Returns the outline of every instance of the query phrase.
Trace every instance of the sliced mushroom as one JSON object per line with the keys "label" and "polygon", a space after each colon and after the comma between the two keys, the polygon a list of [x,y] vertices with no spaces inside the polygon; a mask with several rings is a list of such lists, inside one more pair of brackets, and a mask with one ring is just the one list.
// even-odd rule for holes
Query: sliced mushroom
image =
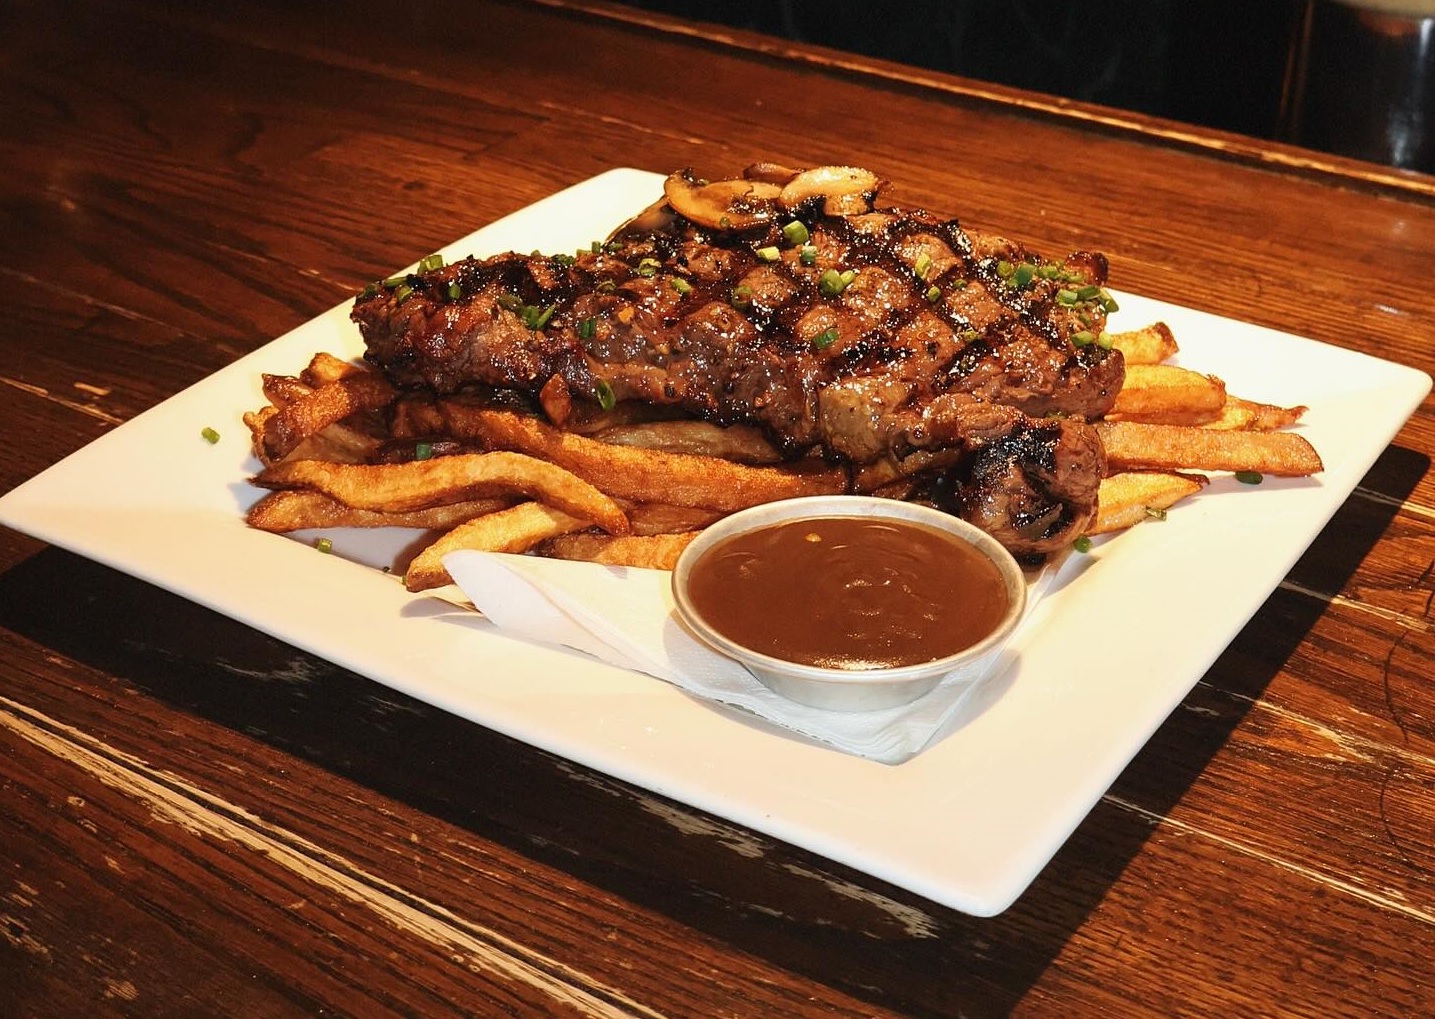
{"label": "sliced mushroom", "polygon": [[673,209],[665,198],[655,202],[609,234],[607,241],[619,241],[632,237],[639,237],[667,232],[676,218]]}
{"label": "sliced mushroom", "polygon": [[829,215],[855,215],[869,211],[882,182],[872,172],[861,168],[846,166],[824,166],[801,171],[782,187],[779,202],[785,209],[794,210],[817,199],[823,199],[822,211]]}
{"label": "sliced mushroom", "polygon": [[767,181],[731,180],[705,182],[695,179],[689,170],[669,175],[664,185],[664,195],[674,210],[696,224],[716,229],[742,229],[769,223],[779,212],[777,200],[783,189]]}
{"label": "sliced mushroom", "polygon": [[779,164],[763,162],[750,165],[743,172],[744,179],[762,181],[783,187],[802,171]]}

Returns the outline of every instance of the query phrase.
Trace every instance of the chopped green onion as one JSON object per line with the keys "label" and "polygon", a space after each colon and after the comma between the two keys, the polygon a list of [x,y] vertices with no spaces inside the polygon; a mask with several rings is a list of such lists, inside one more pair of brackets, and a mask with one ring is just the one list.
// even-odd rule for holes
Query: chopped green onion
{"label": "chopped green onion", "polygon": [[219,432],[212,427],[206,426],[201,431],[201,436],[208,444],[216,444],[220,438]]}
{"label": "chopped green onion", "polygon": [[1092,545],[1092,539],[1088,536],[1084,535],[1075,539],[1072,547],[1076,552],[1084,554],[1090,552]]}
{"label": "chopped green onion", "polygon": [[799,252],[799,257],[800,263],[804,266],[810,266],[814,265],[817,259],[817,250],[815,246],[808,244],[802,247]]}
{"label": "chopped green onion", "polygon": [[999,277],[1005,280],[1011,278],[1016,268],[1014,264],[1004,259],[996,262],[996,272]]}
{"label": "chopped green onion", "polygon": [[924,251],[918,257],[914,265],[914,271],[919,279],[925,280],[932,265],[932,260],[929,254]]}
{"label": "chopped green onion", "polygon": [[408,274],[401,274],[387,278],[382,281],[382,286],[388,289],[392,289],[406,282],[408,278]]}
{"label": "chopped green onion", "polygon": [[681,277],[672,277],[671,284],[674,290],[680,294],[685,296],[692,291],[693,287],[687,280]]}
{"label": "chopped green onion", "polygon": [[785,225],[782,230],[784,238],[792,245],[806,245],[810,238],[809,230],[801,221],[793,220]]}
{"label": "chopped green onion", "polygon": [[328,554],[332,552],[333,547],[332,542],[328,537],[320,537],[315,541],[314,546],[320,553]]}
{"label": "chopped green onion", "polygon": [[1257,471],[1243,470],[1234,473],[1235,480],[1241,484],[1256,485],[1262,483],[1263,479],[1263,474]]}
{"label": "chopped green onion", "polygon": [[1059,289],[1056,295],[1057,302],[1064,306],[1072,306],[1078,303],[1078,297],[1077,292],[1069,289]]}
{"label": "chopped green onion", "polygon": [[380,284],[376,282],[369,282],[360,294],[360,300],[366,300],[376,295],[380,288]]}
{"label": "chopped green onion", "polygon": [[651,277],[655,275],[661,264],[657,259],[649,257],[645,257],[639,261],[636,271],[639,276],[646,277]]}
{"label": "chopped green onion", "polygon": [[595,289],[599,293],[611,293],[615,291],[617,286],[615,281],[611,279],[603,279],[597,284]]}
{"label": "chopped green onion", "polygon": [[403,283],[394,290],[394,296],[396,300],[401,303],[413,294],[414,288],[407,283]]}
{"label": "chopped green onion", "polygon": [[596,334],[597,322],[596,318],[592,317],[588,317],[579,321],[577,328],[577,334],[580,339],[590,339]]}
{"label": "chopped green onion", "polygon": [[765,246],[757,249],[755,253],[760,260],[766,262],[775,262],[779,260],[780,256],[780,249],[776,246]]}
{"label": "chopped green onion", "polygon": [[819,279],[819,289],[822,294],[830,297],[839,295],[851,284],[856,277],[856,271],[852,269],[845,270],[840,272],[834,269],[827,269]]}
{"label": "chopped green onion", "polygon": [[1158,507],[1147,506],[1145,509],[1145,514],[1147,518],[1158,521],[1166,521],[1168,514],[1166,509]]}
{"label": "chopped green onion", "polygon": [[507,310],[516,312],[522,309],[523,305],[522,299],[515,294],[506,292],[499,295],[495,298],[495,302],[501,307]]}
{"label": "chopped green onion", "polygon": [[719,218],[719,223],[720,227],[726,229],[732,227],[732,222],[729,216],[724,215]]}
{"label": "chopped green onion", "polygon": [[443,255],[435,253],[424,257],[417,264],[417,271],[421,273],[431,271],[443,267],[444,263]]}
{"label": "chopped green onion", "polygon": [[552,256],[552,260],[556,263],[563,266],[572,266],[576,261],[576,256],[565,253],[557,253]]}
{"label": "chopped green onion", "polygon": [[826,329],[821,333],[812,338],[812,344],[815,348],[820,350],[828,347],[835,343],[839,337],[839,331],[834,325]]}
{"label": "chopped green onion", "polygon": [[452,300],[458,300],[462,298],[463,294],[461,285],[457,281],[453,281],[448,284],[447,293],[448,297]]}
{"label": "chopped green onion", "polygon": [[1088,330],[1082,330],[1073,334],[1071,337],[1072,342],[1077,346],[1082,347],[1087,346],[1096,341],[1096,335]]}
{"label": "chopped green onion", "polygon": [[602,243],[596,240],[595,240],[590,243],[590,247],[589,249],[591,253],[596,254],[601,253],[603,249]]}
{"label": "chopped green onion", "polygon": [[752,302],[751,297],[752,291],[750,287],[744,286],[738,286],[731,291],[730,303],[735,307],[741,309],[746,309],[751,307]]}
{"label": "chopped green onion", "polygon": [[931,303],[935,303],[941,296],[941,288],[933,284],[925,293],[926,300]]}
{"label": "chopped green onion", "polygon": [[1119,311],[1119,305],[1116,301],[1110,294],[1103,291],[1100,297],[1100,302],[1104,311],[1110,314]]}
{"label": "chopped green onion", "polygon": [[414,460],[426,460],[431,458],[433,454],[433,448],[432,443],[425,441],[420,441],[415,444],[414,455]]}
{"label": "chopped green onion", "polygon": [[1103,330],[1097,335],[1096,344],[1102,348],[1108,350],[1113,348],[1114,344],[1114,337],[1107,331]]}
{"label": "chopped green onion", "polygon": [[1035,266],[1025,262],[1020,264],[1015,268],[1010,282],[1018,290],[1024,289],[1031,281],[1035,274]]}
{"label": "chopped green onion", "polygon": [[1076,290],[1076,297],[1082,301],[1090,301],[1100,296],[1102,290],[1097,286],[1088,284],[1080,287]]}
{"label": "chopped green onion", "polygon": [[523,310],[523,317],[526,325],[532,330],[536,331],[542,329],[551,318],[556,308],[555,304],[551,304],[541,310],[535,306],[526,306]]}
{"label": "chopped green onion", "polygon": [[612,410],[616,403],[616,395],[607,380],[600,379],[595,382],[595,394],[600,407],[605,411]]}

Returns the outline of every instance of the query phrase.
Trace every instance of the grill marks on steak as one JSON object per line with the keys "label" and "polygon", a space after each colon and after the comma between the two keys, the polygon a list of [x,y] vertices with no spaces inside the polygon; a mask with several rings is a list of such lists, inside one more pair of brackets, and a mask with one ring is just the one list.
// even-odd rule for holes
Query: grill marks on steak
{"label": "grill marks on steak", "polygon": [[[1106,313],[1092,294],[1105,284],[1105,258],[1080,252],[1054,264],[1002,239],[967,234],[957,223],[920,210],[881,210],[843,216],[824,216],[814,205],[745,232],[706,228],[677,216],[641,217],[598,250],[573,257],[508,254],[485,260],[468,259],[366,292],[352,311],[367,343],[367,356],[395,385],[452,393],[475,385],[550,397],[559,385],[564,400],[544,399],[544,406],[637,401],[723,424],[758,424],[787,456],[813,451],[856,464],[917,462],[913,452],[937,452],[929,497],[982,525],[1018,553],[1056,549],[1091,517],[1103,465],[1099,439],[1080,421],[1105,413],[1122,383],[1120,354],[1072,338],[1099,335]],[[793,244],[780,230],[793,217],[807,224],[807,245]],[[839,294],[828,284],[848,272]]]}

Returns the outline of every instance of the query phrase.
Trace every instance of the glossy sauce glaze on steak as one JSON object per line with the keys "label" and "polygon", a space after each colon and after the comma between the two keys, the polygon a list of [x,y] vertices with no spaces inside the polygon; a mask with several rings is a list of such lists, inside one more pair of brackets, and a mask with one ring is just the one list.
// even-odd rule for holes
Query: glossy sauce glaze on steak
{"label": "glossy sauce glaze on steak", "polygon": [[815,453],[852,464],[855,488],[869,491],[900,477],[916,483],[911,494],[977,522],[1019,555],[1040,555],[1065,545],[1091,519],[1104,464],[1100,440],[1085,422],[1106,412],[1123,382],[1122,358],[1104,343],[1106,261],[1101,255],[1080,252],[1052,262],[1010,241],[965,232],[957,222],[917,209],[877,208],[877,180],[863,170],[829,167],[799,172],[764,166],[740,181],[703,182],[685,173],[668,178],[664,200],[577,256],[518,255],[464,260],[372,286],[357,300],[352,314],[366,340],[367,356],[396,386],[449,394],[479,388],[524,393],[561,425],[572,407],[641,403],[724,425],[756,425],[786,457]]}

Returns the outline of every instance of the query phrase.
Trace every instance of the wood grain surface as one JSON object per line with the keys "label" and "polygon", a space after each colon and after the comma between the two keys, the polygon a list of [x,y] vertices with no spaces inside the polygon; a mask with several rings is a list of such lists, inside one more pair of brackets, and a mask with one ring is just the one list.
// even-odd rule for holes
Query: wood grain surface
{"label": "wood grain surface", "polygon": [[[1435,416],[1427,400],[1299,563],[1014,906],[992,920],[962,916],[866,876],[464,722],[143,583],[10,530],[0,530],[0,1016],[586,1016],[598,1017],[1421,1016],[1435,1001]],[[431,0],[195,5],[14,0],[0,9],[0,278],[16,303],[0,329],[0,490],[8,490],[161,400],[471,229],[614,165],[724,173],[757,160],[868,165],[896,183],[901,197],[1050,250],[1104,250],[1121,288],[1435,370],[1435,189],[1430,179],[604,5]]]}

